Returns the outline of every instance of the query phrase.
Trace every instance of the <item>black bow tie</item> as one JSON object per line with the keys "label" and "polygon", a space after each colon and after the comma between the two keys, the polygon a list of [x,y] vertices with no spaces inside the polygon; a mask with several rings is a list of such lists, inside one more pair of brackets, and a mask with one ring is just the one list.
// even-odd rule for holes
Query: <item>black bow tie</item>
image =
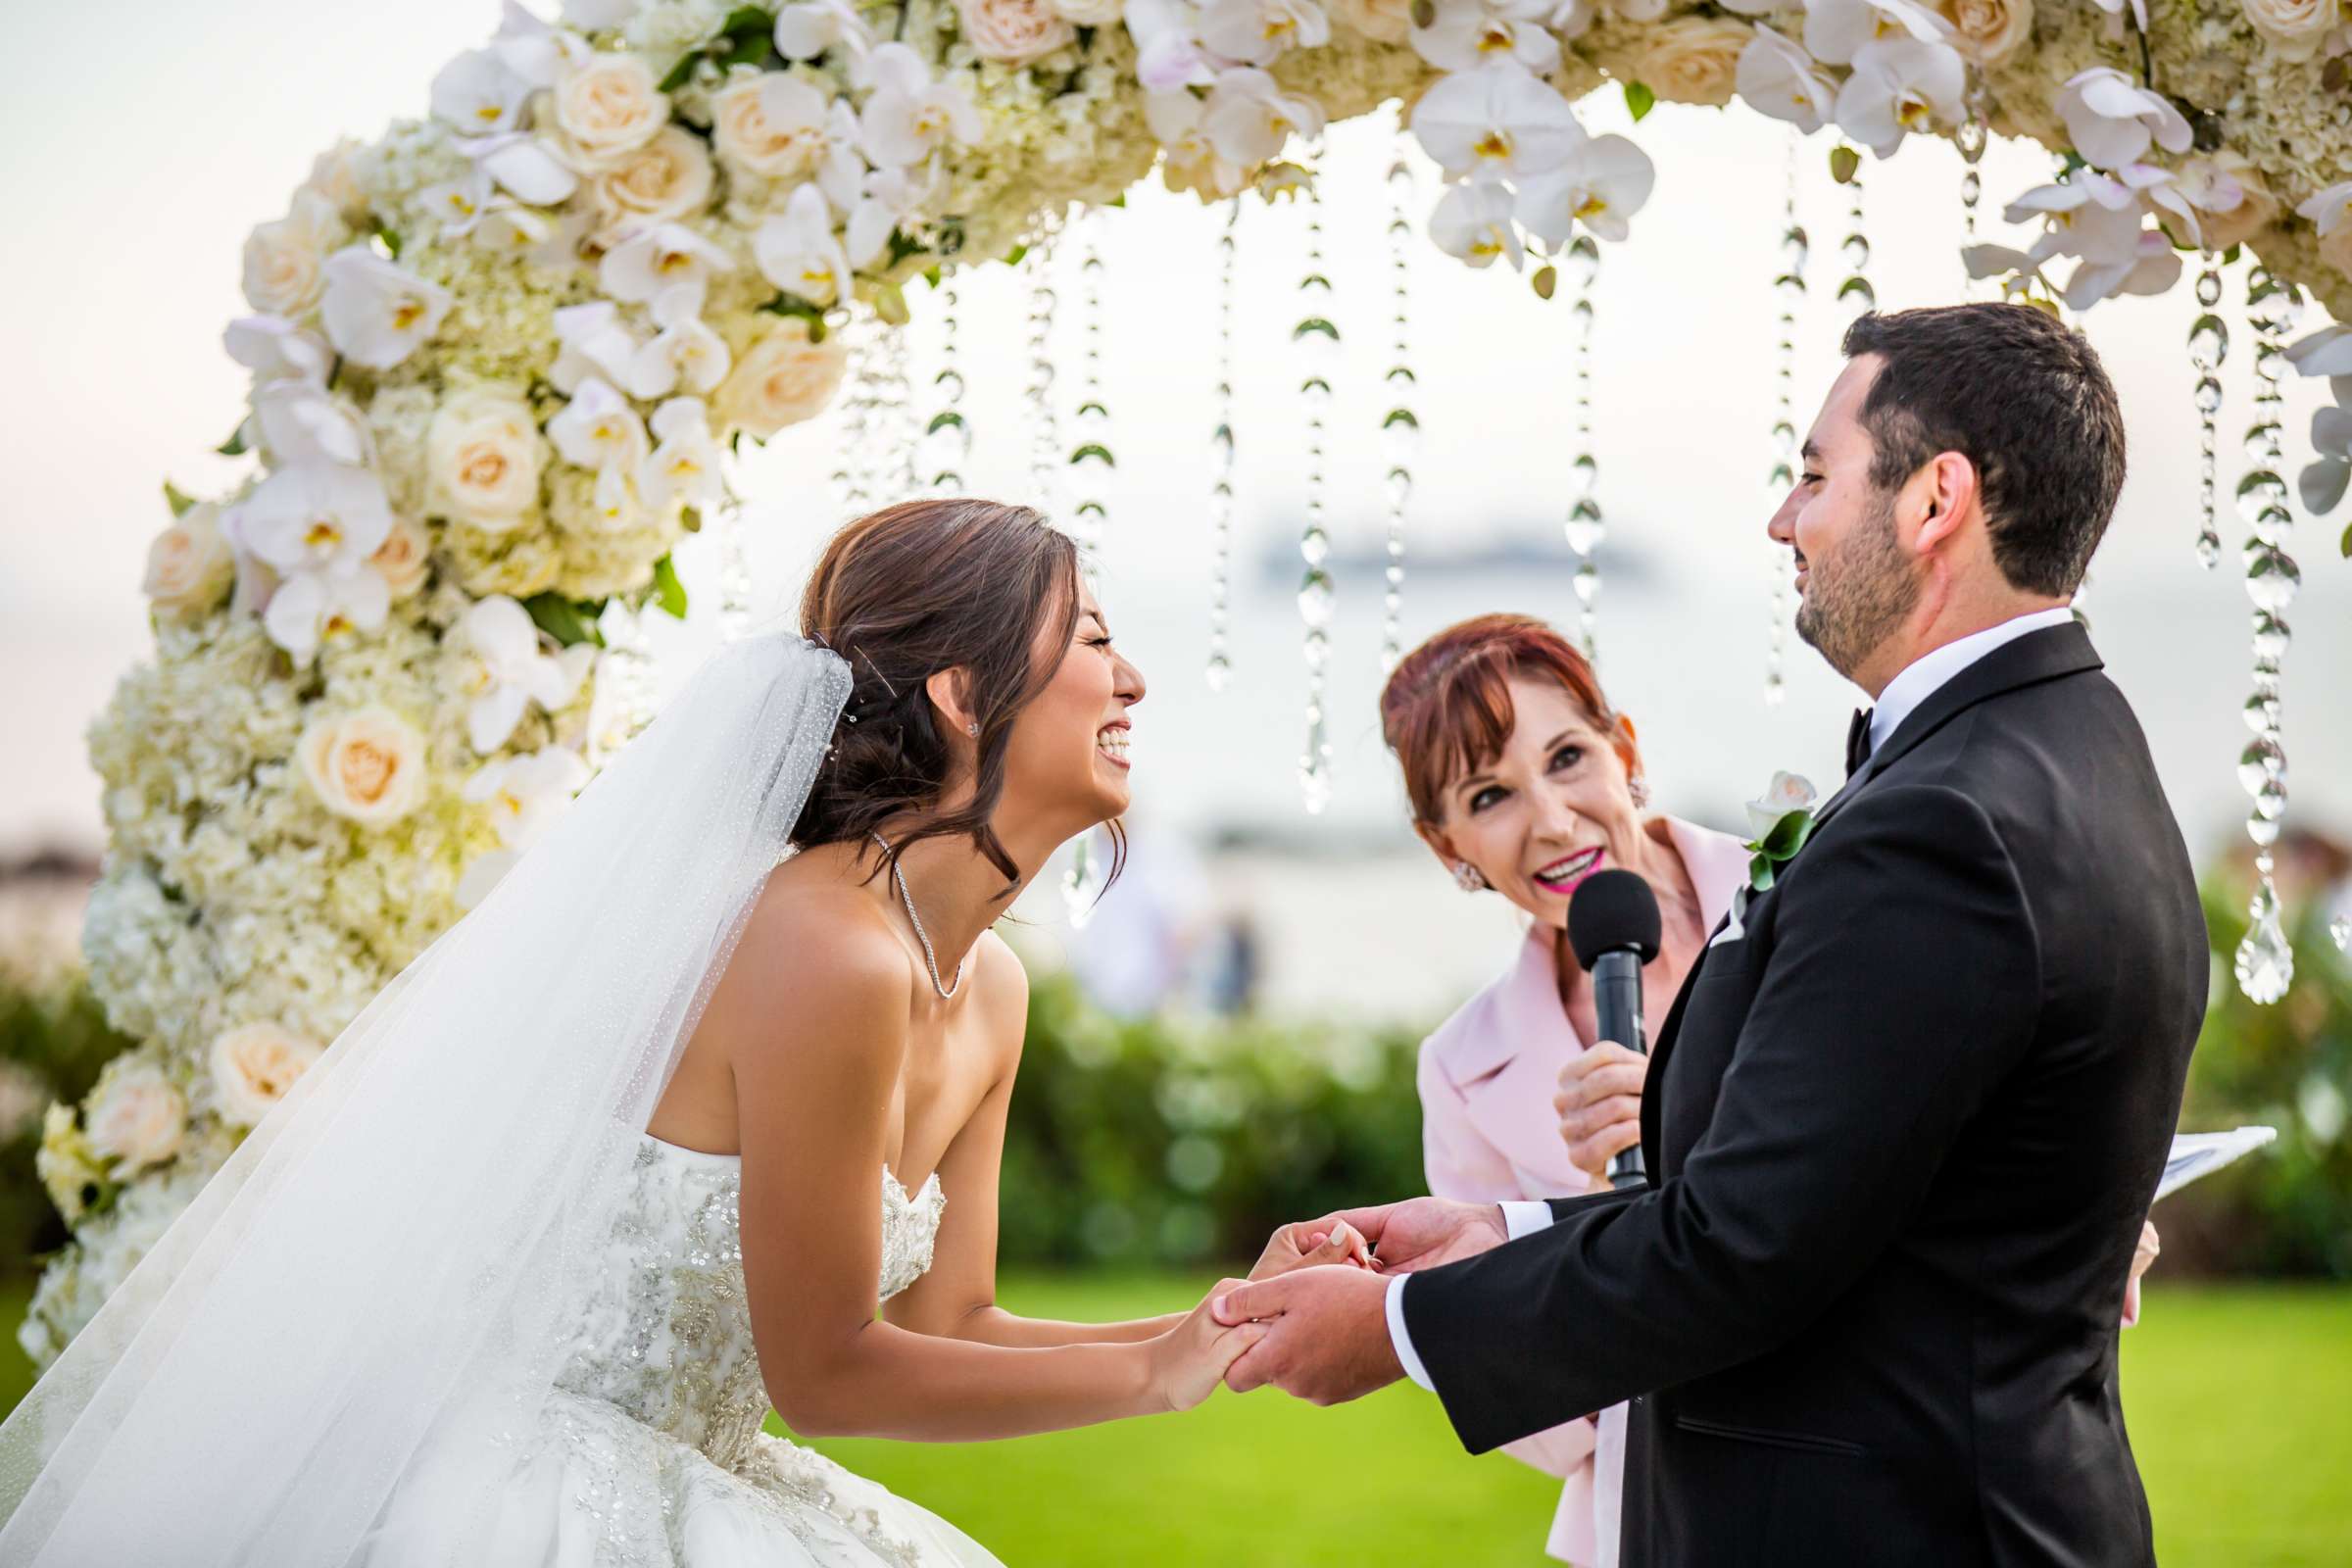
{"label": "black bow tie", "polygon": [[1853,712],[1847,735],[1845,759],[1847,777],[1852,778],[1866,763],[1871,753],[1871,726],[1872,710],[1859,709]]}

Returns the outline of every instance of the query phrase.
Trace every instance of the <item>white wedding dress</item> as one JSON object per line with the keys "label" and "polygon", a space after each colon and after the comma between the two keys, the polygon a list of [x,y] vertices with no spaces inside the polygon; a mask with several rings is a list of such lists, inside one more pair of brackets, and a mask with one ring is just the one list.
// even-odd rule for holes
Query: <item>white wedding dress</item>
{"label": "white wedding dress", "polygon": [[[639,1145],[628,1197],[613,1228],[604,1276],[577,1313],[576,1329],[535,1439],[524,1443],[505,1487],[487,1561],[540,1568],[997,1568],[997,1559],[952,1525],[811,1450],[761,1431],[770,1403],[753,1344],[739,1231],[740,1157],[693,1151],[646,1136]],[[883,1249],[878,1294],[887,1301],[928,1269],[946,1200],[936,1173],[911,1196],[886,1168],[880,1178]],[[392,1500],[387,1522],[398,1539],[404,1511],[440,1509],[429,1454]]]}

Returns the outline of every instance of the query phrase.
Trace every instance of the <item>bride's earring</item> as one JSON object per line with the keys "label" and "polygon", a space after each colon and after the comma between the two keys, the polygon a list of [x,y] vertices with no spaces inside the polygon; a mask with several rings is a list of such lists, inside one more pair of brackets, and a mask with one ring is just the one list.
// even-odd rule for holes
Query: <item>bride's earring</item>
{"label": "bride's earring", "polygon": [[1629,790],[1633,804],[1637,809],[1646,809],[1651,800],[1650,788],[1644,776],[1636,772],[1629,781]]}
{"label": "bride's earring", "polygon": [[1481,872],[1467,860],[1457,860],[1453,865],[1452,874],[1458,888],[1468,894],[1488,889],[1489,884]]}
{"label": "bride's earring", "polygon": [[967,735],[976,738],[979,732],[979,727],[976,721],[967,721]]}

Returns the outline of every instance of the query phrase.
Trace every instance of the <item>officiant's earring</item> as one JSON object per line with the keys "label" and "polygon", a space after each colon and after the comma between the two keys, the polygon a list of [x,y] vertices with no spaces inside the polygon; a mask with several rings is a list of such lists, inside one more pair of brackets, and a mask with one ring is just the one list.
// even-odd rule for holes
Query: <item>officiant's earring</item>
{"label": "officiant's earring", "polygon": [[1452,873],[1457,886],[1465,893],[1473,893],[1488,889],[1490,885],[1480,870],[1465,859],[1454,862]]}
{"label": "officiant's earring", "polygon": [[1629,791],[1633,804],[1637,809],[1646,809],[1651,800],[1651,790],[1643,774],[1634,773],[1629,781]]}

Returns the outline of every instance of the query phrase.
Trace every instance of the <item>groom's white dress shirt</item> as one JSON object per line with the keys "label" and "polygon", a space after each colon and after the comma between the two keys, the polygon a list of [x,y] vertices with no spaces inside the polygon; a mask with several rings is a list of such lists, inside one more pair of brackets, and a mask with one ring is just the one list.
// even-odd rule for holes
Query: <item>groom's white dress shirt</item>
{"label": "groom's white dress shirt", "polygon": [[[2062,606],[2024,614],[1932,650],[1899,672],[1882,692],[1870,717],[1871,748],[1875,754],[1924,700],[1971,664],[2001,646],[2034,631],[2068,624],[2075,616],[2071,607]],[[1391,1280],[1386,1297],[1387,1322],[1394,1348],[1407,1376],[1421,1387],[1434,1392],[1434,1385],[1411,1343],[1400,1299],[1411,1275],[1397,1275]],[[1499,1205],[1510,1241],[1548,1227],[1553,1220],[1548,1204],[1539,1200],[1502,1200]]]}

